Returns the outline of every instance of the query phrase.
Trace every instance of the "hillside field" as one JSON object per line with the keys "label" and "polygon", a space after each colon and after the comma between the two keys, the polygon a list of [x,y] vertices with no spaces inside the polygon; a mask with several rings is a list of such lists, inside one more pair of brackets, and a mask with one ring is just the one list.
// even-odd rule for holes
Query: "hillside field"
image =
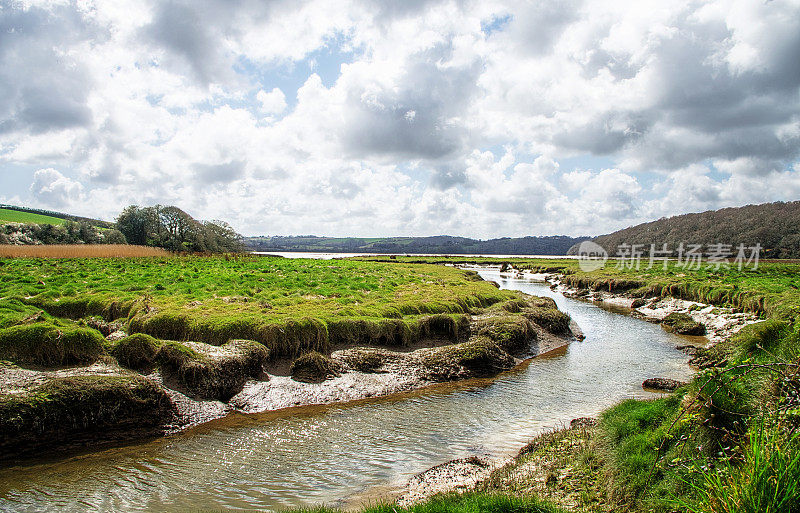
{"label": "hillside field", "polygon": [[65,220],[58,218],[34,213],[0,208],[0,224],[7,223],[25,223],[46,224],[59,225],[64,224]]}

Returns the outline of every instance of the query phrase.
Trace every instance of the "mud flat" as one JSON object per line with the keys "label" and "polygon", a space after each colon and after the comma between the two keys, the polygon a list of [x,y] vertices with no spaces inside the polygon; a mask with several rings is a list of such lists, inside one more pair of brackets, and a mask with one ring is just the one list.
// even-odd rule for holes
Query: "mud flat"
{"label": "mud flat", "polygon": [[4,459],[23,458],[51,451],[169,434],[237,412],[257,413],[304,405],[335,403],[388,395],[425,387],[436,383],[491,376],[513,368],[527,359],[563,346],[575,339],[569,316],[559,311],[552,300],[518,293],[511,299],[461,315],[433,315],[421,320],[428,335],[406,345],[391,344],[381,347],[353,344],[334,346],[327,352],[308,351],[292,358],[273,357],[269,348],[253,340],[230,340],[219,346],[200,342],[164,340],[140,333],[126,334],[130,326],[93,321],[71,334],[82,353],[63,347],[57,358],[45,357],[68,337],[62,329],[32,333],[39,325],[35,322],[2,332],[0,347],[6,360],[0,368],[0,407],[3,411],[0,456]]}

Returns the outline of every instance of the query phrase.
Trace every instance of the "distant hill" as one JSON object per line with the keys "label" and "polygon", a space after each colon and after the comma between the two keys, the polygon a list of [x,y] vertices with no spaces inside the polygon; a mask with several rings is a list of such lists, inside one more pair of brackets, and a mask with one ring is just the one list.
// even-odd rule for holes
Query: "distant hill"
{"label": "distant hill", "polygon": [[540,237],[502,238],[486,240],[478,240],[469,238],[448,236],[413,237],[359,238],[339,238],[308,236],[261,236],[244,238],[245,245],[250,249],[256,251],[291,251],[314,252],[394,254],[413,253],[441,254],[548,255],[565,255],[569,247],[589,238],[585,237],[550,236]]}
{"label": "distant hill", "polygon": [[28,223],[58,225],[62,224],[68,220],[76,222],[84,222],[96,227],[105,228],[114,228],[114,223],[91,218],[81,217],[54,211],[0,204],[0,224],[9,223]]}
{"label": "distant hill", "polygon": [[[702,244],[705,251],[709,244],[731,244],[735,249],[738,244],[752,246],[758,243],[762,246],[761,258],[800,258],[800,201],[780,202],[680,215],[638,225],[592,239],[612,255],[616,254],[618,247],[623,244],[644,244],[649,250],[650,244],[655,244],[659,249],[665,242],[672,251],[681,243],[688,244]],[[577,245],[569,250],[571,254],[577,254]]]}

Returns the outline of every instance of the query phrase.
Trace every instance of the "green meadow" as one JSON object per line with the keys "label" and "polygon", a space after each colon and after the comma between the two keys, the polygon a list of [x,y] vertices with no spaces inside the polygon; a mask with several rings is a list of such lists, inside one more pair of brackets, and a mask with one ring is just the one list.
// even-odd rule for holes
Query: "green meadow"
{"label": "green meadow", "polygon": [[474,308],[481,308],[514,297],[471,274],[451,267],[427,265],[404,265],[342,260],[316,260],[242,256],[236,257],[193,257],[109,259],[0,259],[0,328],[9,327],[39,313],[61,323],[97,315],[108,321],[122,319],[132,332],[142,332],[163,339],[200,341],[219,345],[233,338],[261,341],[277,356],[295,355],[310,350],[325,351],[335,343],[406,344],[416,341],[424,332],[431,315],[463,316]]}
{"label": "green meadow", "polygon": [[0,224],[7,223],[25,223],[46,224],[59,225],[64,224],[65,220],[59,218],[33,213],[0,208]]}

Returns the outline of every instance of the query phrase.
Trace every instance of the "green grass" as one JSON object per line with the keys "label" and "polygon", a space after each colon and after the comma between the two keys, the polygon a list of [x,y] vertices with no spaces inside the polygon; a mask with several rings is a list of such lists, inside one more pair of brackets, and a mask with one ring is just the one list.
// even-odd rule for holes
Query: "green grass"
{"label": "green grass", "polygon": [[145,333],[161,339],[201,341],[218,345],[234,338],[256,340],[270,348],[275,357],[296,355],[309,350],[326,352],[332,344],[358,342],[378,345],[407,344],[428,333],[432,314],[462,315],[514,296],[510,292],[498,290],[487,283],[466,278],[464,271],[440,266],[397,265],[356,261],[328,261],[249,257],[232,258],[184,257],[158,259],[0,259],[0,327],[12,325],[40,309],[54,317],[77,319],[96,314],[108,320],[127,318],[131,331]]}
{"label": "green grass", "polygon": [[787,435],[774,427],[761,422],[752,427],[741,464],[733,465],[724,463],[714,468],[699,468],[698,473],[702,476],[698,484],[694,484],[698,499],[693,502],[683,500],[675,501],[687,511],[695,513],[790,513],[800,510],[800,436],[797,432]]}
{"label": "green grass", "polygon": [[[383,504],[359,509],[360,513],[557,513],[565,511],[552,504],[534,497],[526,496],[517,496],[494,493],[468,493],[461,495],[453,494],[436,496],[424,502],[408,507],[401,507],[394,504]],[[297,512],[310,513],[337,513],[341,510],[320,507],[316,508],[293,510]]]}
{"label": "green grass", "polygon": [[14,326],[0,330],[0,360],[7,360],[25,364],[32,364],[46,366],[57,366],[80,363],[91,363],[98,359],[105,351],[105,341],[98,331],[87,328],[57,326],[48,322],[37,322],[37,323]]}
{"label": "green grass", "polygon": [[59,225],[64,224],[65,220],[58,218],[44,215],[1,208],[0,209],[0,224],[7,223],[23,223],[46,224]]}

